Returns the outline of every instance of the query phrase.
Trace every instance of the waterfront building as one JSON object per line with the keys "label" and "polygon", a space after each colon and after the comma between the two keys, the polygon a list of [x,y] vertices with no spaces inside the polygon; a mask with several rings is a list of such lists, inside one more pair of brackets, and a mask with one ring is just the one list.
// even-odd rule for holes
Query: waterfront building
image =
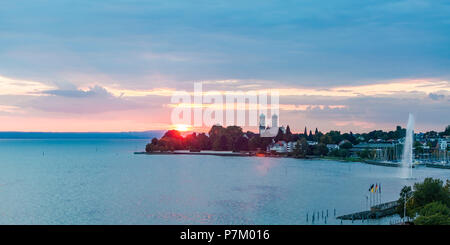
{"label": "waterfront building", "polygon": [[288,144],[284,141],[278,141],[278,142],[270,144],[269,147],[268,146],[270,152],[274,151],[278,153],[287,153],[288,151]]}
{"label": "waterfront building", "polygon": [[439,146],[440,150],[445,151],[447,148],[447,140],[443,138],[440,138],[438,141]]}
{"label": "waterfront building", "polygon": [[371,151],[374,155],[374,160],[387,161],[396,161],[401,159],[402,153],[402,144],[393,142],[383,142],[375,143],[374,141],[370,143],[360,143],[354,146],[350,150],[352,156],[354,157],[359,156],[362,151]]}
{"label": "waterfront building", "polygon": [[334,150],[339,150],[339,145],[335,144],[327,144],[326,147],[327,147],[329,152],[333,151]]}
{"label": "waterfront building", "polygon": [[274,137],[279,133],[277,132],[281,129],[283,133],[286,133],[286,129],[284,126],[278,127],[278,115],[275,115],[277,114],[272,115],[272,124],[270,127],[266,125],[266,119],[264,114],[261,114],[259,118],[259,131],[260,137]]}
{"label": "waterfront building", "polygon": [[297,141],[290,141],[292,142],[288,142],[287,145],[287,152],[293,152],[298,143]]}

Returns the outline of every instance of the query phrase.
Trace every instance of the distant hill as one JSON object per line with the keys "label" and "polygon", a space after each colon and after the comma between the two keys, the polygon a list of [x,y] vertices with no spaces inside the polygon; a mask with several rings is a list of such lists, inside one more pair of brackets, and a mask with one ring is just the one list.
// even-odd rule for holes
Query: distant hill
{"label": "distant hill", "polygon": [[155,137],[159,138],[163,135],[165,131],[158,131],[154,131],[132,132],[0,132],[0,139],[147,139]]}

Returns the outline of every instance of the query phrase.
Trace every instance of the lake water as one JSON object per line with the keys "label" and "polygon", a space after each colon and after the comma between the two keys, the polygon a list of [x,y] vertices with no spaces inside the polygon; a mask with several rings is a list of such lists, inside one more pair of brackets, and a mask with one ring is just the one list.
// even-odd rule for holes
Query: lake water
{"label": "lake water", "polygon": [[[327,224],[341,224],[334,217],[334,209],[340,215],[366,209],[366,196],[370,185],[377,182],[382,184],[382,202],[396,200],[403,185],[410,185],[427,177],[450,179],[450,170],[423,168],[414,169],[413,174],[417,180],[399,179],[400,169],[356,163],[316,160],[304,160],[280,158],[234,157],[175,155],[134,155],[133,151],[142,151],[145,146],[146,140],[114,140],[110,139],[94,140],[63,140],[59,139],[45,140],[36,139],[32,140],[0,140],[0,224],[311,224],[311,213],[328,212]],[[387,224],[397,217],[390,217],[362,224]],[[314,224],[324,224],[325,220],[316,216]],[[353,224],[350,220],[343,224]]]}

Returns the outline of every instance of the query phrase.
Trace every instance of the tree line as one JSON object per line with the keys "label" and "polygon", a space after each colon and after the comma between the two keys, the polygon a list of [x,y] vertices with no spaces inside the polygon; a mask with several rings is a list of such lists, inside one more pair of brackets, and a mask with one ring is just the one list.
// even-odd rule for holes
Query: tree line
{"label": "tree line", "polygon": [[[405,213],[408,219],[414,224],[421,225],[450,225],[450,181],[447,179],[445,186],[443,181],[439,179],[427,178],[421,183],[416,183],[412,186],[405,186],[402,188],[398,202],[397,213],[403,218]],[[406,200],[406,210],[404,210],[405,204]]]}
{"label": "tree line", "polygon": [[[304,132],[298,134],[292,133],[289,126],[283,132],[280,127],[277,135],[273,138],[267,137],[262,137],[250,131],[244,132],[240,126],[231,126],[225,127],[218,125],[213,125],[208,133],[193,133],[183,136],[177,130],[169,130],[159,139],[153,138],[150,143],[146,145],[146,152],[183,150],[198,151],[205,150],[228,151],[256,151],[260,150],[265,151],[271,142],[277,142],[282,140],[286,142],[297,142],[292,155],[299,157],[303,157],[307,155],[316,155],[320,156],[327,155],[339,157],[347,157],[351,154],[349,149],[355,144],[372,139],[381,139],[385,140],[390,139],[397,140],[405,136],[406,129],[397,126],[395,131],[389,131],[375,130],[368,133],[356,134],[350,133],[341,133],[340,131],[332,130],[326,133],[322,133],[316,128],[314,133],[305,127]],[[330,153],[326,145],[329,144],[338,144],[342,142],[340,149],[332,150]],[[442,135],[450,134],[450,126],[448,126],[445,131],[435,134]],[[371,152],[363,152],[365,158],[370,158]],[[318,144],[308,144],[308,141],[313,141]],[[429,135],[434,135],[433,131],[425,133]]]}

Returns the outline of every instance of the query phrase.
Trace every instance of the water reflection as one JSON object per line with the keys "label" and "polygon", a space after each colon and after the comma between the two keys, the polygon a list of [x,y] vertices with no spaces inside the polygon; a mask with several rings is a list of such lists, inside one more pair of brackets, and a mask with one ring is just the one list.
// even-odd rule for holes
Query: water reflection
{"label": "water reflection", "polygon": [[[0,141],[0,224],[310,224],[314,213],[314,224],[341,224],[335,218],[332,210],[337,209],[337,216],[365,209],[367,191],[371,183],[382,183],[383,188],[382,201],[391,201],[397,198],[402,187],[429,177],[444,179],[450,178],[450,170],[423,168],[413,169],[416,180],[398,179],[398,169],[357,163],[279,158],[155,155],[132,155],[137,144],[145,146],[146,141],[108,140],[61,140],[57,141],[37,140]],[[362,224],[390,224],[392,217],[375,221],[369,220]],[[350,220],[342,224],[352,224]]]}
{"label": "water reflection", "polygon": [[272,168],[278,165],[278,162],[266,157],[260,157],[262,158],[257,158],[259,161],[257,165],[256,164],[256,169],[258,173],[260,176],[264,176],[267,175],[268,171]]}

